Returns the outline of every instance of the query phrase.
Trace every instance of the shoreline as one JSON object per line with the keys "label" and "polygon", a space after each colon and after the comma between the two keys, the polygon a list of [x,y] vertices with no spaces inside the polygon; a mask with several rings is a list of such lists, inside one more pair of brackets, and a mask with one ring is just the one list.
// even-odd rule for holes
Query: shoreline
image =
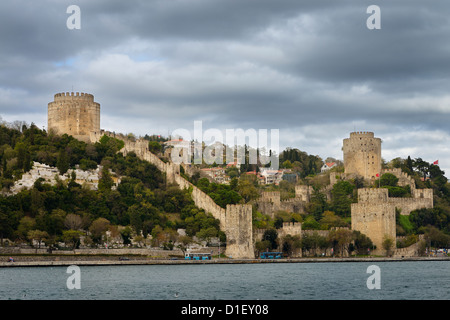
{"label": "shoreline", "polygon": [[96,260],[72,260],[32,261],[0,262],[0,268],[29,267],[41,267],[68,266],[72,265],[83,266],[97,266],[150,265],[199,265],[210,264],[214,265],[219,264],[253,264],[276,263],[328,263],[363,262],[400,262],[423,261],[450,261],[450,257],[416,257],[400,258],[378,257],[351,258],[333,258],[302,258],[280,259],[230,259],[224,258],[201,261],[177,259],[161,259],[113,260],[98,259]]}

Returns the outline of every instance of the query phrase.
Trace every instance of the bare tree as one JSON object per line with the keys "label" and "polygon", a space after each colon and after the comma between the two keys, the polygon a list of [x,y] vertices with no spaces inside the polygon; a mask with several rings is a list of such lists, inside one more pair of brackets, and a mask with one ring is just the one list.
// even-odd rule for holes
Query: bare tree
{"label": "bare tree", "polygon": [[78,215],[70,213],[68,213],[64,221],[64,225],[67,229],[72,230],[77,230],[81,229],[83,223],[82,218]]}

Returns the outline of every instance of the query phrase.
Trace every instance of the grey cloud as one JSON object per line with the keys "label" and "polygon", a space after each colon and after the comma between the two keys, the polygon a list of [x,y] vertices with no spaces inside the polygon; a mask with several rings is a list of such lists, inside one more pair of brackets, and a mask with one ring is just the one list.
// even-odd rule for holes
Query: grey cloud
{"label": "grey cloud", "polygon": [[[170,129],[192,126],[194,120],[205,120],[205,126],[217,126],[223,128],[279,128],[282,133],[282,144],[304,149],[311,153],[333,151],[340,140],[354,129],[375,131],[378,136],[398,136],[397,132],[428,132],[439,129],[448,136],[449,40],[448,1],[434,1],[432,6],[422,0],[380,2],[382,13],[382,30],[370,31],[364,26],[368,15],[365,11],[372,1],[225,0],[153,1],[30,1],[4,1],[0,6],[0,113],[3,117],[22,114],[30,119],[35,111],[44,113],[55,92],[72,91],[92,92],[101,104],[106,126],[114,131],[114,125],[144,134],[148,131],[159,130],[163,134]],[[82,13],[82,30],[71,31],[66,28],[66,8],[73,4],[79,5]],[[406,148],[420,142],[400,140]],[[397,144],[388,142],[385,147],[395,151]],[[442,146],[437,140],[432,145]]]}

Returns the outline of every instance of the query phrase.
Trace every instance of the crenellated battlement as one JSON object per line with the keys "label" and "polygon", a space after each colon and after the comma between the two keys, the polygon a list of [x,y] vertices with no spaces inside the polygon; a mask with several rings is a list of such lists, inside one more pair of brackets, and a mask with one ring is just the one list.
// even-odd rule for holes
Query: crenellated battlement
{"label": "crenellated battlement", "polygon": [[405,172],[402,172],[400,168],[394,168],[392,169],[383,169],[381,173],[381,175],[388,173],[395,175],[399,180],[398,183],[399,186],[405,186],[409,185],[411,189],[411,191],[415,190],[416,187],[415,180]]}
{"label": "crenellated battlement", "polygon": [[388,189],[384,188],[360,188],[362,189],[358,189],[358,202],[387,202],[388,200]]}
{"label": "crenellated battlement", "polygon": [[247,204],[227,205],[225,209],[216,204],[212,198],[190,182],[180,175],[180,165],[172,162],[164,162],[148,150],[148,141],[144,139],[128,139],[126,136],[109,132],[100,130],[91,132],[90,136],[91,142],[99,141],[103,135],[105,135],[123,140],[124,146],[120,151],[125,155],[130,152],[134,152],[138,158],[149,162],[153,164],[160,170],[166,174],[167,183],[174,183],[178,184],[179,188],[189,190],[192,198],[196,206],[212,214],[214,218],[219,220],[220,228],[225,232],[227,239],[227,243],[226,254],[235,258],[249,258],[254,257],[253,242],[252,217],[252,206]]}
{"label": "crenellated battlement", "polygon": [[302,223],[300,222],[283,222],[282,225],[283,228],[290,228],[297,227],[301,227]]}
{"label": "crenellated battlement", "polygon": [[386,173],[390,173],[398,177],[399,178],[403,178],[408,179],[413,181],[414,179],[405,172],[403,172],[402,173],[401,168],[395,168],[391,169],[383,169],[381,173],[382,174]]}
{"label": "crenellated battlement", "polygon": [[374,132],[367,132],[364,131],[360,132],[352,132],[350,133],[350,137],[361,137],[374,138]]}
{"label": "crenellated battlement", "polygon": [[344,171],[346,175],[354,175],[361,176],[366,179],[369,180],[375,179],[376,175],[381,172],[381,139],[375,137],[373,132],[351,132],[350,137],[343,140]]}
{"label": "crenellated battlement", "polygon": [[82,100],[94,102],[94,96],[91,94],[81,92],[61,92],[63,93],[58,93],[54,95],[54,100],[55,102],[64,101],[70,100],[70,101],[78,99],[78,100]]}
{"label": "crenellated battlement", "polygon": [[302,223],[298,222],[283,222],[282,228],[278,230],[279,236],[281,238],[285,237],[286,235],[297,236],[301,236],[302,230]]}
{"label": "crenellated battlement", "polygon": [[413,197],[416,199],[420,199],[424,198],[425,199],[429,199],[433,200],[433,189],[429,188],[425,189],[416,189],[412,190]]}

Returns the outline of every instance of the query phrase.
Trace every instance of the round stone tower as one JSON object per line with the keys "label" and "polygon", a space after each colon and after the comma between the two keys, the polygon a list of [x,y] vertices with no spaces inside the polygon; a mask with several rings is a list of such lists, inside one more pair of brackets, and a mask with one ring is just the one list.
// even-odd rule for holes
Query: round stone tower
{"label": "round stone tower", "polygon": [[343,139],[343,149],[345,173],[351,175],[358,175],[363,177],[366,179],[374,179],[377,175],[381,173],[381,138],[375,138],[373,132],[350,132],[350,138]]}
{"label": "round stone tower", "polygon": [[100,104],[94,101],[94,96],[91,94],[75,92],[57,93],[54,97],[54,101],[48,104],[48,130],[60,135],[65,134],[71,135],[75,138],[86,142],[90,142],[90,131],[100,131]]}

